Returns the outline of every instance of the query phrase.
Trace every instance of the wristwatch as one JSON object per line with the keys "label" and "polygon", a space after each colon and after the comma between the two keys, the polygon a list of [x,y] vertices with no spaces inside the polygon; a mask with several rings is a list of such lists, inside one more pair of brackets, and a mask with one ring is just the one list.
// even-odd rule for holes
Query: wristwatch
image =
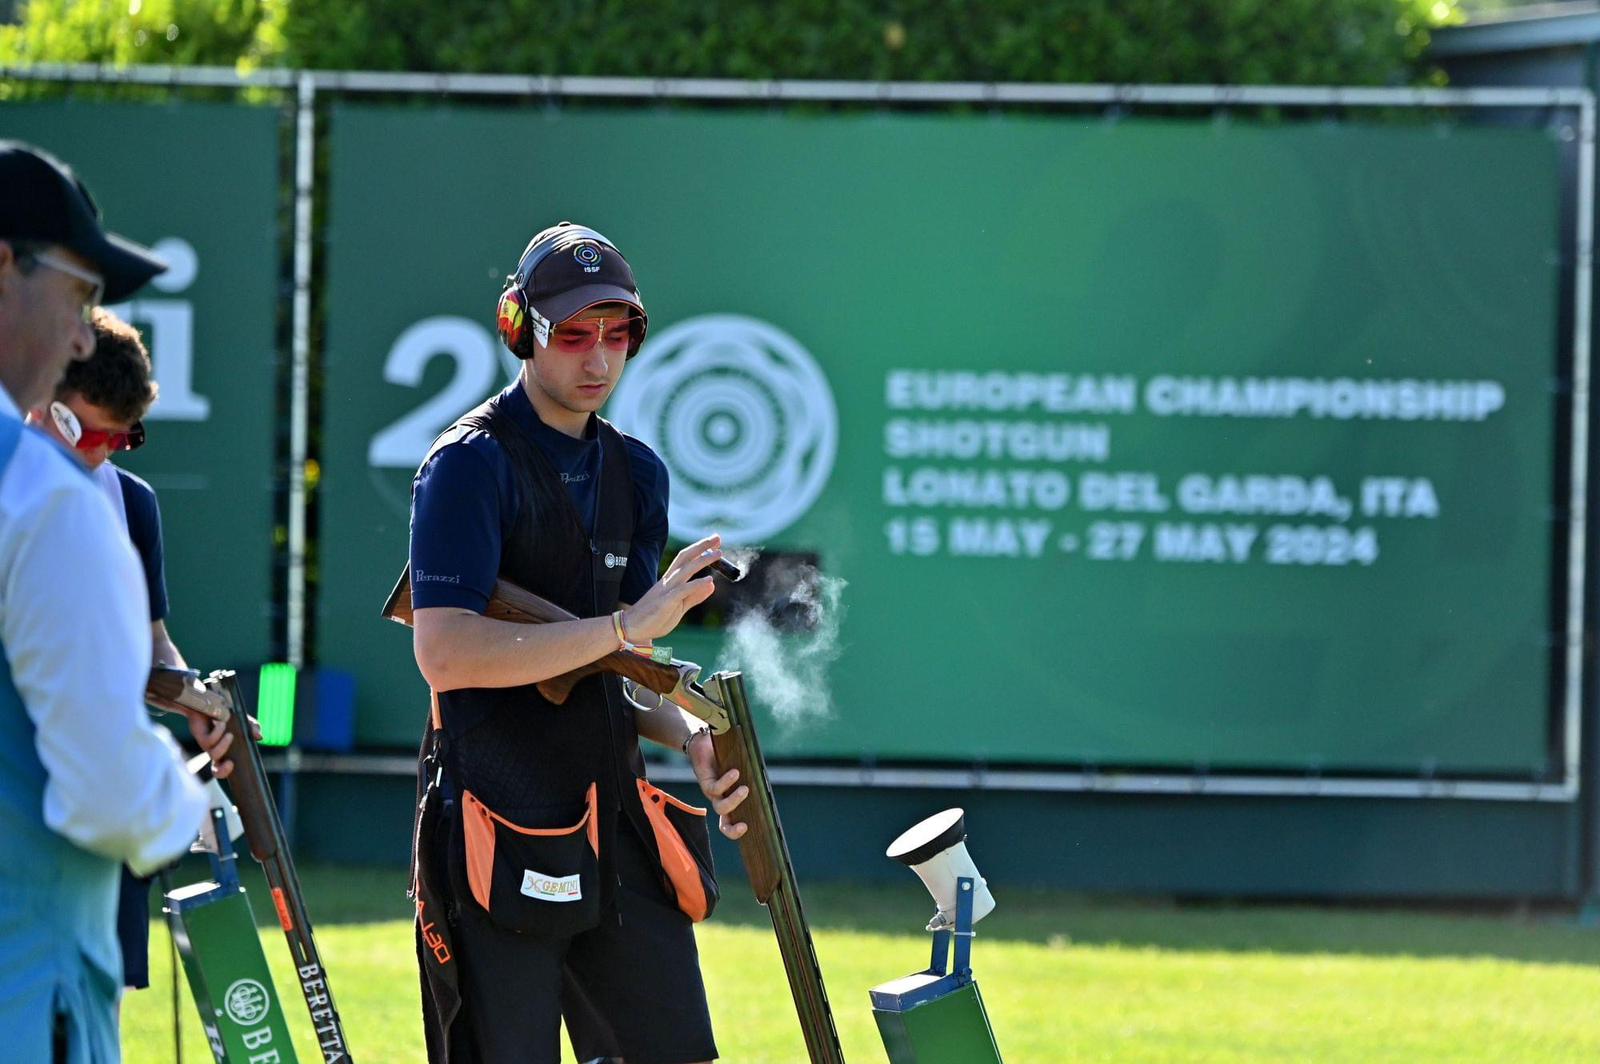
{"label": "wristwatch", "polygon": [[689,746],[698,736],[709,733],[709,729],[702,728],[691,729],[681,745],[682,752],[687,756]]}

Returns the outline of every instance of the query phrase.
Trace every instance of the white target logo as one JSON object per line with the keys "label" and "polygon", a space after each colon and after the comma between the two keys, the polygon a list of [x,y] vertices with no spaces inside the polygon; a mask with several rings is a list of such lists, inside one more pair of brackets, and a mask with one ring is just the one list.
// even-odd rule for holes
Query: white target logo
{"label": "white target logo", "polygon": [[242,1026],[250,1026],[260,1021],[267,1013],[270,1001],[267,991],[260,982],[249,978],[238,979],[228,987],[224,996],[224,1006],[229,1017]]}
{"label": "white target logo", "polygon": [[813,358],[793,337],[765,322],[740,315],[707,315],[682,321],[648,340],[639,358],[627,370],[611,402],[609,417],[657,451],[671,475],[670,524],[673,535],[692,541],[717,530],[730,543],[756,544],[792,525],[811,508],[831,475],[837,447],[837,413],[827,379]]}

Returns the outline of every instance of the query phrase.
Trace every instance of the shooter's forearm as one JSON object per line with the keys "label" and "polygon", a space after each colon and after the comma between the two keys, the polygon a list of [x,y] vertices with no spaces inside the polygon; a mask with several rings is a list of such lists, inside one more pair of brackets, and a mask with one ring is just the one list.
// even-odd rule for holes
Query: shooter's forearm
{"label": "shooter's forearm", "polygon": [[421,673],[435,690],[445,691],[468,687],[501,688],[537,683],[585,666],[617,648],[616,634],[609,616],[543,624],[520,624],[490,619],[467,611],[448,608],[416,609],[414,623],[414,653]]}
{"label": "shooter's forearm", "polygon": [[164,665],[180,669],[188,669],[188,664],[172,639],[163,620],[152,621],[152,665]]}

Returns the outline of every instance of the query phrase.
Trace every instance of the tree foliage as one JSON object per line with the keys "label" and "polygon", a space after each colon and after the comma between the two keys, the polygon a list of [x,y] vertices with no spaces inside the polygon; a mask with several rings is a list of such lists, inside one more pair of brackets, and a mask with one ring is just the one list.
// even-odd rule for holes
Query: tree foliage
{"label": "tree foliage", "polygon": [[290,0],[24,0],[15,25],[0,26],[0,64],[61,63],[211,65],[237,66],[245,69],[282,62],[286,53],[281,28]]}
{"label": "tree foliage", "polygon": [[71,61],[293,66],[305,68],[628,76],[970,81],[1263,84],[1393,84],[1438,79],[1423,60],[1430,28],[1460,19],[1456,0],[987,0],[983,4],[941,0],[655,0],[647,4],[608,0],[45,0],[27,0],[18,26],[0,28],[0,63]]}

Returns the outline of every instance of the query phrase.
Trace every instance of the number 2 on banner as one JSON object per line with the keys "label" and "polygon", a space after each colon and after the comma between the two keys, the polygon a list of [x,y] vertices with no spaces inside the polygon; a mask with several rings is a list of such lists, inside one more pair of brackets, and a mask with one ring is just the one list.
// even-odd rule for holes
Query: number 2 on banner
{"label": "number 2 on banner", "polygon": [[444,316],[424,319],[406,329],[391,348],[384,367],[384,380],[412,388],[421,383],[426,367],[435,355],[447,355],[455,361],[455,375],[443,390],[376,434],[369,445],[368,464],[374,467],[416,468],[439,433],[484,396],[494,384],[498,359],[495,341],[484,327],[467,318]]}

